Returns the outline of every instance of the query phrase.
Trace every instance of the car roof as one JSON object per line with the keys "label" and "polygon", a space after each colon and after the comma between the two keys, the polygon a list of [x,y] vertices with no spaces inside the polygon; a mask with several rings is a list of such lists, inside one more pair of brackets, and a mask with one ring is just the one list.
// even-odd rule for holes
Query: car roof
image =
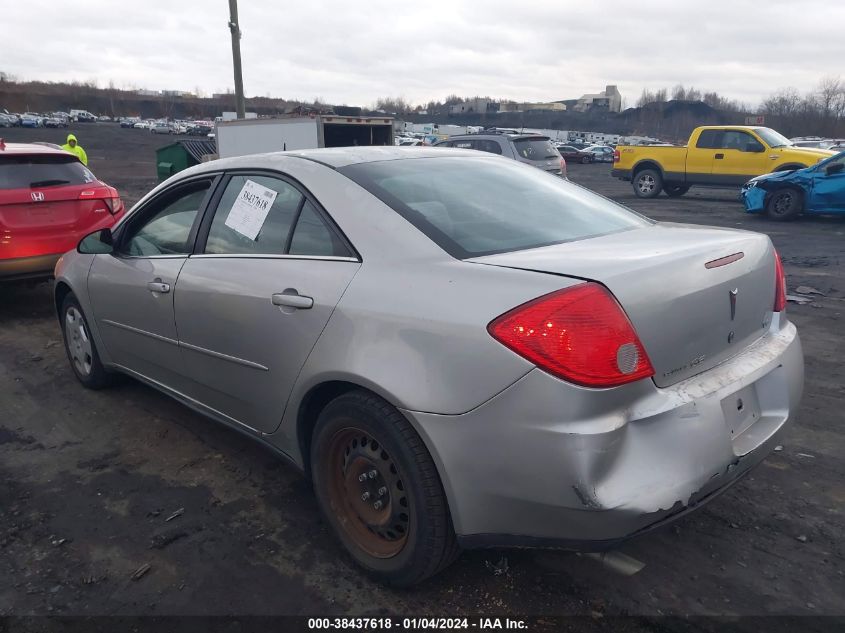
{"label": "car roof", "polygon": [[299,157],[311,160],[336,168],[362,163],[410,159],[461,155],[471,157],[477,157],[481,154],[475,150],[467,150],[451,148],[424,146],[406,147],[394,146],[356,147],[328,148],[294,151],[255,155],[254,158],[271,159],[274,155]]}
{"label": "car roof", "polygon": [[73,155],[64,150],[36,143],[4,143],[0,145],[0,156],[12,154],[58,154]]}

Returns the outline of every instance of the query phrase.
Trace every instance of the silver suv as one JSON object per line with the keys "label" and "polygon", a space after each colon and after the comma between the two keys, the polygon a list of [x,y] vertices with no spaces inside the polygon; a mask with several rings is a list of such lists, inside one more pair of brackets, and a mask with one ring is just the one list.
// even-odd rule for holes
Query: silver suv
{"label": "silver suv", "polygon": [[466,149],[473,149],[501,155],[536,167],[548,172],[565,178],[567,176],[566,163],[555,147],[549,137],[535,134],[482,133],[484,134],[455,135],[434,145],[440,147],[452,147]]}

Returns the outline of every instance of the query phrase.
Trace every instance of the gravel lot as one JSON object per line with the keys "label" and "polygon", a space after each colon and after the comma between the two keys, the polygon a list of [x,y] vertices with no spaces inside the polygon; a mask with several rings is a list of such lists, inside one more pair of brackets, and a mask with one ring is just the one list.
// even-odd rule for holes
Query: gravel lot
{"label": "gravel lot", "polygon": [[[205,419],[155,391],[129,379],[110,391],[90,392],[79,386],[67,364],[51,302],[50,284],[0,288],[0,615],[329,614],[539,615],[690,614],[845,614],[845,550],[843,546],[845,495],[845,363],[845,218],[812,218],[785,225],[743,214],[734,191],[693,190],[681,199],[637,200],[628,184],[610,179],[608,164],[570,166],[570,179],[658,220],[744,228],[769,233],[784,258],[790,292],[802,284],[821,291],[808,306],[789,303],[789,314],[800,330],[806,357],[805,398],[783,447],[735,487],[698,513],[627,544],[621,550],[646,564],[634,577],[619,576],[592,560],[572,554],[542,551],[466,552],[451,569],[411,592],[387,590],[360,574],[321,521],[309,484],[299,473],[250,440]],[[173,140],[109,124],[89,124],[73,129],[91,159],[91,169],[133,202],[154,184],[154,149]],[[67,130],[2,130],[6,140],[63,140]],[[506,557],[508,571],[496,576],[490,568]],[[145,564],[150,568],[139,580],[131,576]]]}

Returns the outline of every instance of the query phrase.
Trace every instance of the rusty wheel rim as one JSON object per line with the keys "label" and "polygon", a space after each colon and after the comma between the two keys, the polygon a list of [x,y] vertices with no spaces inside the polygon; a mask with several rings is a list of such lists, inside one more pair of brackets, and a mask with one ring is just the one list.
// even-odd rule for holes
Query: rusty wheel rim
{"label": "rusty wheel rim", "polygon": [[338,430],[328,442],[327,479],[330,505],[342,529],[357,547],[376,558],[390,558],[400,553],[405,546],[410,524],[410,505],[401,474],[395,462],[379,441],[369,433],[358,428],[351,427]]}

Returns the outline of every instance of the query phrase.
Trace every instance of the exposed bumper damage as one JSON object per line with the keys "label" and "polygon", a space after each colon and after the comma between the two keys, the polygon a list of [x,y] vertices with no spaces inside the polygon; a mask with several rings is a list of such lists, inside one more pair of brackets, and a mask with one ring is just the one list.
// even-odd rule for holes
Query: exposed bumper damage
{"label": "exposed bumper damage", "polygon": [[663,389],[646,380],[613,389],[597,391],[570,385],[536,369],[480,407],[463,415],[447,416],[407,411],[433,454],[445,486],[456,531],[464,546],[560,546],[583,550],[600,549],[676,517],[719,494],[771,452],[802,395],[803,358],[795,327],[776,318],[767,334],[737,356],[704,373]]}

